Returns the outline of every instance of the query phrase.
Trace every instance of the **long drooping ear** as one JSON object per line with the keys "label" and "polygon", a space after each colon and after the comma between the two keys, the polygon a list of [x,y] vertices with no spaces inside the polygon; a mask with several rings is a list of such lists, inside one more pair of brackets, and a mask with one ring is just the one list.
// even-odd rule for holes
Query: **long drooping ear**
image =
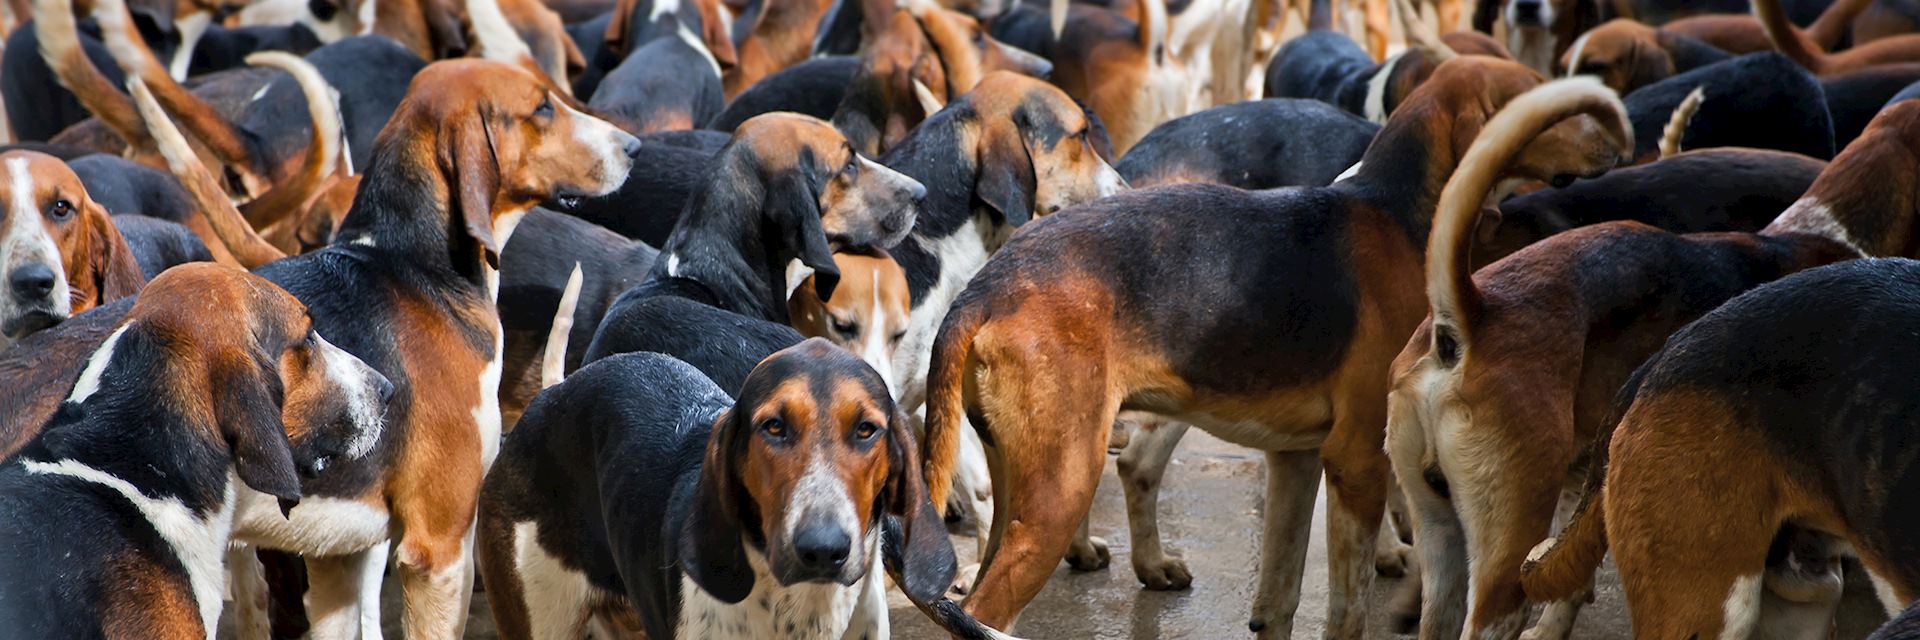
{"label": "long drooping ear", "polygon": [[954,578],[957,562],[944,522],[930,500],[918,456],[920,448],[913,436],[913,428],[897,407],[887,432],[889,459],[886,508],[884,560],[903,588],[915,601],[926,602],[941,597]]}
{"label": "long drooping ear", "polygon": [[745,600],[753,589],[755,577],[746,555],[740,501],[745,500],[731,461],[739,452],[736,442],[742,435],[742,426],[735,424],[734,411],[728,410],[715,421],[702,468],[686,518],[680,526],[677,542],[682,570],[701,588],[717,599],[730,604]]}
{"label": "long drooping ear", "polygon": [[[823,301],[830,300],[840,276],[825,234],[821,211],[818,203],[819,193],[803,169],[793,169],[782,173],[769,184],[763,202],[766,214],[779,225],[784,239],[803,264],[813,270],[816,291]],[[783,264],[772,266],[784,269]]]}
{"label": "long drooping ear", "polygon": [[441,168],[447,175],[452,206],[460,216],[468,233],[482,245],[490,265],[497,267],[500,247],[493,235],[493,208],[499,185],[500,171],[492,136],[491,118],[484,108],[470,117],[444,126],[442,135],[451,137],[444,146]]}
{"label": "long drooping ear", "polygon": [[723,70],[730,69],[738,65],[739,61],[736,45],[720,17],[719,3],[715,0],[694,0],[700,21],[702,38],[709,50]]}
{"label": "long drooping ear", "polygon": [[[458,0],[418,0],[422,17],[428,27],[430,43],[436,59],[454,58],[464,56],[469,49],[464,22],[464,5]],[[361,0],[370,2],[375,0]]]}
{"label": "long drooping ear", "polygon": [[302,497],[296,466],[282,420],[278,393],[279,377],[269,368],[250,357],[228,358],[215,361],[210,383],[214,404],[214,417],[218,430],[226,439],[231,451],[237,475],[249,487],[278,498],[284,512]]}
{"label": "long drooping ear", "polygon": [[97,204],[89,202],[87,216],[98,247],[93,253],[89,270],[98,294],[98,303],[103,304],[137,293],[145,283],[145,276],[126,241],[106,211]]}
{"label": "long drooping ear", "polygon": [[982,129],[983,147],[978,156],[978,174],[976,178],[976,197],[996,210],[1011,225],[1020,226],[1031,218],[1034,205],[1036,178],[1025,135],[1026,119],[1021,111],[1016,111],[1011,123],[977,123]]}
{"label": "long drooping ear", "polygon": [[869,17],[865,15],[866,8],[861,0],[833,0],[817,25],[811,49],[811,56],[853,54],[859,50]]}
{"label": "long drooping ear", "polygon": [[1630,50],[1630,69],[1627,83],[1628,87],[1638,87],[1645,86],[1672,76],[1676,70],[1670,52],[1643,38],[1633,38]]}

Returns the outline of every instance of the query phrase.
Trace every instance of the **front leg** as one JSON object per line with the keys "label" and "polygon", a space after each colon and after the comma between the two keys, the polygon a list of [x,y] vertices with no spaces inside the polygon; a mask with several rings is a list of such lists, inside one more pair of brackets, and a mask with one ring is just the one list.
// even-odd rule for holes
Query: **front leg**
{"label": "front leg", "polygon": [[1157,522],[1157,504],[1161,482],[1170,459],[1190,425],[1177,422],[1154,421],[1140,423],[1117,461],[1117,468],[1125,496],[1132,551],[1131,558],[1136,577],[1149,590],[1182,590],[1191,587],[1192,574],[1178,552],[1169,552],[1163,545]]}
{"label": "front leg", "polygon": [[1302,574],[1309,543],[1311,525],[1321,474],[1320,456],[1314,451],[1267,452],[1267,487],[1261,563],[1249,627],[1259,639],[1291,639],[1293,620],[1299,602]]}

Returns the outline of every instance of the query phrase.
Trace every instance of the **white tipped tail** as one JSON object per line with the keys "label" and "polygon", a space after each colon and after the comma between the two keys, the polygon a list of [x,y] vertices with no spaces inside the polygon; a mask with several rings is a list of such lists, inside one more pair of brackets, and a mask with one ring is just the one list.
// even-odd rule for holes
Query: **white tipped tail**
{"label": "white tipped tail", "polygon": [[1672,113],[1669,122],[1664,128],[1662,138],[1659,144],[1659,157],[1663,159],[1679,153],[1686,129],[1704,98],[1704,85],[1700,85],[1688,94]]}
{"label": "white tipped tail", "polygon": [[541,370],[541,385],[543,389],[559,384],[564,379],[566,371],[566,356],[569,345],[570,332],[574,324],[574,319],[583,282],[582,264],[576,262],[569,276],[555,313],[543,356]]}

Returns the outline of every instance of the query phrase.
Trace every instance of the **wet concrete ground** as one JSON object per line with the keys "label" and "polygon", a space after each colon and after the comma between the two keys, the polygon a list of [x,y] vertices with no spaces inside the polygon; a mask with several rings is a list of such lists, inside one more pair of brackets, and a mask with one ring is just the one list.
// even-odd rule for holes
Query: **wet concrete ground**
{"label": "wet concrete ground", "polygon": [[[1145,591],[1134,578],[1129,560],[1124,505],[1111,459],[1096,500],[1092,532],[1110,542],[1114,561],[1108,569],[1081,574],[1062,563],[1045,589],[1027,609],[1014,632],[1028,638],[1119,639],[1251,637],[1245,626],[1257,568],[1263,467],[1260,455],[1191,429],[1168,470],[1161,499],[1161,529],[1170,548],[1183,554],[1195,578],[1192,589],[1175,592]],[[1294,633],[1295,638],[1320,638],[1326,603],[1324,497],[1316,521]],[[1574,638],[1610,640],[1632,638],[1616,574],[1608,567],[1602,575],[1595,603],[1583,610]],[[1885,617],[1858,572],[1852,572],[1836,639],[1864,638]],[[905,640],[934,640],[946,637],[896,593],[892,594],[893,637]],[[1389,602],[1400,583],[1399,579],[1378,578],[1372,588],[1368,634],[1370,638],[1397,638],[1391,631]],[[466,637],[488,639],[496,637],[483,592],[475,596]],[[404,637],[397,624],[401,608],[396,580],[389,580],[383,599],[384,632],[388,638]],[[975,543],[971,537],[953,537],[963,566],[973,562]]]}

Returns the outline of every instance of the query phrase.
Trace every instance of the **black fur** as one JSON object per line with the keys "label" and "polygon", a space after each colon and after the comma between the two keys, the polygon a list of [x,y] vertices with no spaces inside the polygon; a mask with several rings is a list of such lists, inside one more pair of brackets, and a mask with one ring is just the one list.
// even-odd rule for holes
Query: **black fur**
{"label": "black fur", "polygon": [[728,133],[705,129],[691,129],[693,130],[652,132],[638,137],[643,145],[656,144],[671,146],[704,152],[710,155],[716,152],[730,141],[731,137]]}
{"label": "black fur", "polygon": [[[381,35],[349,37],[314,50],[305,57],[341,95],[339,106],[351,161],[356,170],[370,172],[376,137],[395,111],[413,77],[427,64],[408,49]],[[307,113],[306,99],[290,76],[276,72],[268,90],[234,121],[245,130],[263,133],[265,157],[282,158],[302,151],[309,142],[311,126]]]}
{"label": "black fur", "polygon": [[1834,130],[1820,83],[1804,69],[1778,53],[1768,52],[1746,55],[1678,74],[1630,93],[1624,100],[1634,132],[1636,158],[1654,153],[1674,108],[1697,87],[1705,86],[1704,98],[1684,134],[1681,146],[1686,149],[1725,146],[1737,146],[1788,151],[1822,159],[1831,159],[1836,150]]}
{"label": "black fur", "polygon": [[571,88],[575,97],[580,100],[589,100],[597,90],[599,84],[607,72],[620,64],[621,59],[605,49],[605,32],[612,19],[612,11],[586,21],[568,24],[563,28],[581,53],[586,65],[572,80]]}
{"label": "black fur", "polygon": [[183,224],[198,212],[185,188],[169,173],[111,155],[95,153],[73,160],[67,163],[87,189],[89,197],[115,215],[136,214]]}
{"label": "black fur", "polygon": [[1316,100],[1269,99],[1219,106],[1163,123],[1144,136],[1114,168],[1135,188],[1161,183],[1169,177],[1215,182],[1246,189],[1263,189],[1287,186],[1323,186],[1358,161],[1380,126]]}
{"label": "black fur", "polygon": [[1833,121],[1836,149],[1843,149],[1857,137],[1880,110],[1905,88],[1920,80],[1920,63],[1878,65],[1842,75],[1822,78],[1821,83],[1826,96],[1828,109]]}
{"label": "black fur", "polygon": [[633,241],[588,222],[537,207],[526,215],[502,250],[498,310],[509,343],[522,335],[534,336],[544,345],[566,283],[576,261],[582,268],[582,284],[570,336],[566,362],[569,370],[579,366],[599,324],[616,297],[644,281],[659,251],[644,243]]}
{"label": "black fur", "polygon": [[631,171],[619,190],[604,196],[568,202],[552,201],[542,204],[548,209],[577,217],[633,239],[655,246],[664,244],[694,190],[707,179],[706,170],[713,153],[674,145],[643,143],[634,157]]}
{"label": "black fur", "polygon": [[857,56],[826,56],[809,59],[763,78],[735,96],[722,112],[704,127],[730,133],[742,123],[755,116],[776,111],[790,111],[825,119],[832,117],[861,63]]}
{"label": "black fur", "polygon": [[1913,640],[1920,639],[1920,602],[1916,602],[1871,635],[1867,640]]}
{"label": "black fur", "polygon": [[639,125],[681,112],[695,128],[710,121],[721,111],[724,101],[721,79],[703,53],[678,37],[656,38],[639,48],[605,76],[587,104],[633,134],[641,132]]}
{"label": "black fur", "polygon": [[318,36],[305,26],[297,23],[289,25],[262,25],[227,28],[218,24],[210,25],[194,48],[188,75],[195,76],[244,65],[246,56],[259,51],[283,51],[299,55],[303,55],[323,45]]}
{"label": "black fur", "polygon": [[[6,40],[7,55],[0,62],[0,96],[9,107],[6,114],[15,140],[30,142],[47,141],[68,127],[92,116],[63,85],[38,53],[40,45],[32,21],[21,23]],[[80,31],[79,40],[88,59],[116,88],[124,84],[124,75],[98,37],[98,30],[91,19],[81,18],[78,22]]]}
{"label": "black fur", "polygon": [[138,215],[117,215],[112,217],[113,222],[124,238],[145,277],[150,280],[168,268],[189,262],[212,262],[214,258],[202,240],[189,229],[179,223]]}

